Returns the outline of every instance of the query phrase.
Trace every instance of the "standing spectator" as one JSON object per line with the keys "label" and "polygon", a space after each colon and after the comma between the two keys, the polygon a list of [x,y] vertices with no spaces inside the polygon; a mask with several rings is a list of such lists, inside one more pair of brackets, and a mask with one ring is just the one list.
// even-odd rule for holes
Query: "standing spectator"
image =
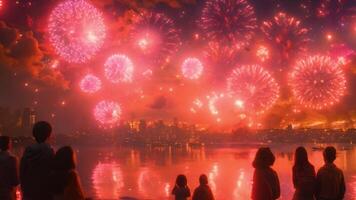
{"label": "standing spectator", "polygon": [[254,200],[274,200],[280,198],[280,186],[278,177],[277,173],[270,167],[274,164],[275,158],[273,154],[270,149],[265,147],[266,148],[259,148],[256,154],[255,158],[253,162],[253,166],[255,169],[253,177],[252,193],[251,198]]}
{"label": "standing spectator", "polygon": [[187,180],[186,176],[181,174],[182,175],[178,175],[176,179],[176,183],[172,191],[172,193],[175,197],[175,200],[187,200],[187,198],[191,196],[190,190],[187,184]]}
{"label": "standing spectator", "polygon": [[84,197],[81,185],[79,176],[76,170],[76,158],[75,154],[73,150],[70,146],[66,146],[59,149],[56,153],[54,160],[53,171],[50,177],[51,182],[50,183],[51,191],[53,194],[54,200],[84,200]]}
{"label": "standing spectator", "polygon": [[310,163],[308,159],[308,155],[306,149],[303,147],[298,147],[295,152],[294,160],[295,162],[293,168],[293,183],[296,190],[294,194],[293,200],[314,200],[315,188],[315,171],[314,166]]}
{"label": "standing spectator", "polygon": [[333,162],[335,161],[336,157],[336,150],[333,146],[329,146],[324,149],[323,155],[325,164],[319,170],[316,177],[316,194],[317,200],[342,200],[346,191],[344,178],[343,173]]}
{"label": "standing spectator", "polygon": [[19,185],[18,168],[18,161],[16,157],[12,155],[9,151],[11,148],[11,141],[10,137],[6,136],[0,136],[0,199],[3,200],[16,200],[16,194],[17,186]]}
{"label": "standing spectator", "polygon": [[22,194],[24,200],[51,200],[52,198],[48,186],[48,180],[51,169],[52,164],[54,155],[54,151],[48,142],[52,132],[52,128],[50,124],[44,121],[40,121],[35,124],[33,128],[33,135],[37,143],[27,147],[25,150],[20,163],[20,175]]}
{"label": "standing spectator", "polygon": [[195,190],[193,194],[193,196],[192,200],[214,200],[214,197],[212,192],[209,186],[208,185],[208,179],[206,175],[204,174],[202,174],[199,178],[199,182],[200,184]]}

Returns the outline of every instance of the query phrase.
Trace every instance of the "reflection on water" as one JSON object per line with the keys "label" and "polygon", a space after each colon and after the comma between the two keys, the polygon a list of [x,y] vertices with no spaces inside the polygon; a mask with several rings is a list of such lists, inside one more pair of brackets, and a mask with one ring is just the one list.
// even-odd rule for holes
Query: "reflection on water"
{"label": "reflection on water", "polygon": [[93,172],[92,179],[93,187],[96,193],[96,196],[101,199],[109,199],[115,197],[115,198],[119,197],[120,191],[120,190],[124,185],[122,174],[122,172],[120,168],[115,162],[110,162],[112,163],[98,163],[94,169]]}
{"label": "reflection on water", "polygon": [[[170,193],[174,184],[176,176],[181,173],[186,174],[188,178],[188,184],[192,191],[198,184],[198,178],[201,173],[207,174],[209,179],[210,185],[215,195],[217,200],[241,200],[250,199],[251,183],[253,172],[251,165],[256,149],[251,147],[232,148],[196,149],[158,149],[154,150],[144,149],[112,148],[100,148],[76,147],[78,151],[79,164],[78,169],[81,176],[85,192],[90,196],[102,199],[118,199],[125,196],[135,197],[141,199],[172,199]],[[282,191],[282,199],[291,199],[294,191],[291,178],[291,170],[293,163],[293,152],[296,146],[281,146],[272,148],[277,158],[274,167],[277,171],[280,179]],[[347,190],[347,199],[354,199],[356,196],[356,148],[345,151],[340,151],[336,162],[344,171],[348,187]],[[310,159],[317,169],[323,164],[322,153],[319,151],[309,151]]]}

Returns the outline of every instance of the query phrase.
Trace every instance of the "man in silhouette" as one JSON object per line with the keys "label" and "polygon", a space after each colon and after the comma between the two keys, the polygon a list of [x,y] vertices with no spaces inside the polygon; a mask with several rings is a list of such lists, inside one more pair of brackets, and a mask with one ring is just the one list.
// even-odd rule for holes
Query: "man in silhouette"
{"label": "man in silhouette", "polygon": [[9,151],[11,148],[11,141],[10,137],[6,136],[0,136],[0,199],[3,200],[16,200],[16,189],[19,184],[18,169],[18,161],[16,157],[12,155]]}
{"label": "man in silhouette", "polygon": [[342,170],[337,167],[333,162],[335,161],[336,157],[336,149],[331,146],[325,148],[323,155],[325,164],[321,167],[317,173],[316,180],[316,196],[317,200],[341,200],[344,198],[345,190],[345,183],[343,174]]}
{"label": "man in silhouette", "polygon": [[40,121],[35,124],[33,128],[33,135],[36,141],[36,144],[31,145],[26,148],[21,160],[20,167],[20,173],[21,187],[23,196],[23,200],[51,200],[52,198],[51,193],[48,187],[48,178],[51,171],[51,166],[53,161],[54,155],[54,151],[49,143],[49,139],[51,135],[52,131],[52,127],[49,123],[44,121]]}

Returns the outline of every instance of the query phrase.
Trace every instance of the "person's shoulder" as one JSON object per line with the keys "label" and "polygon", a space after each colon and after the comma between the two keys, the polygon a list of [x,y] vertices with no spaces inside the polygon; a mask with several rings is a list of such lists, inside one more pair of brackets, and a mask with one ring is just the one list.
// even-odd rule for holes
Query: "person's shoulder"
{"label": "person's shoulder", "polygon": [[70,169],[68,173],[70,177],[78,177],[79,176],[77,171],[73,169],[71,171]]}
{"label": "person's shoulder", "polygon": [[18,162],[18,158],[14,155],[10,153],[9,155],[9,159],[13,162]]}
{"label": "person's shoulder", "polygon": [[335,169],[337,173],[343,175],[343,170],[338,167],[335,165]]}
{"label": "person's shoulder", "polygon": [[326,165],[321,166],[318,170],[318,173],[323,173],[326,169]]}

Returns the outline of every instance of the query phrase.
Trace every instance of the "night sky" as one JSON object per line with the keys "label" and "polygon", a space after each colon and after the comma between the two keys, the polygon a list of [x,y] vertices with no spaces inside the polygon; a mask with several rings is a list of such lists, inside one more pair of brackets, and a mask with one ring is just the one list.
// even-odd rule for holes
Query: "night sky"
{"label": "night sky", "polygon": [[[190,123],[197,123],[220,128],[234,128],[248,126],[254,128],[280,128],[292,123],[297,127],[338,127],[339,121],[347,128],[356,126],[356,70],[355,65],[356,31],[356,9],[351,0],[326,0],[322,1],[300,0],[287,1],[283,0],[219,0],[216,4],[233,5],[237,1],[251,7],[253,16],[245,18],[245,23],[240,24],[231,20],[235,17],[249,16],[238,6],[236,11],[227,12],[232,6],[225,7],[225,11],[216,11],[214,6],[209,10],[207,1],[181,0],[142,0],[138,1],[124,0],[88,0],[102,15],[106,30],[106,34],[98,51],[84,62],[76,63],[70,62],[58,53],[50,38],[49,21],[51,13],[63,0],[2,0],[0,10],[0,107],[9,107],[13,110],[30,107],[36,110],[39,119],[51,121],[58,132],[99,128],[100,124],[93,115],[94,106],[100,101],[108,99],[118,102],[121,108],[120,121],[139,119],[155,120],[159,119],[168,120],[175,118]],[[346,89],[339,102],[334,105],[319,109],[306,108],[295,98],[289,84],[289,75],[297,61],[312,55],[328,56],[337,63],[345,75]],[[226,81],[233,70],[240,65],[261,65],[274,79],[280,88],[278,96],[269,109],[258,115],[249,111],[232,109],[226,88]],[[134,66],[134,74],[131,82],[115,84],[105,78],[104,68],[105,60],[113,54],[123,54],[131,58]],[[263,24],[273,22],[278,13],[284,13],[298,22],[297,30],[304,38],[290,34],[278,36],[290,29],[273,29]],[[198,57],[204,66],[202,74],[197,80],[188,80],[182,75],[180,67],[186,57]],[[156,37],[157,45],[143,53],[134,44],[140,44],[140,33],[147,28],[158,29]],[[87,74],[94,74],[102,80],[101,90],[93,94],[84,93],[79,86],[81,78]],[[161,21],[156,27],[148,23],[149,16],[165,15],[169,21]],[[269,56],[264,61],[256,53],[262,45],[269,50]],[[221,97],[214,105],[219,114],[215,114],[209,106],[214,95]],[[235,27],[237,31],[229,34]],[[300,33],[303,28],[306,33]]]}

